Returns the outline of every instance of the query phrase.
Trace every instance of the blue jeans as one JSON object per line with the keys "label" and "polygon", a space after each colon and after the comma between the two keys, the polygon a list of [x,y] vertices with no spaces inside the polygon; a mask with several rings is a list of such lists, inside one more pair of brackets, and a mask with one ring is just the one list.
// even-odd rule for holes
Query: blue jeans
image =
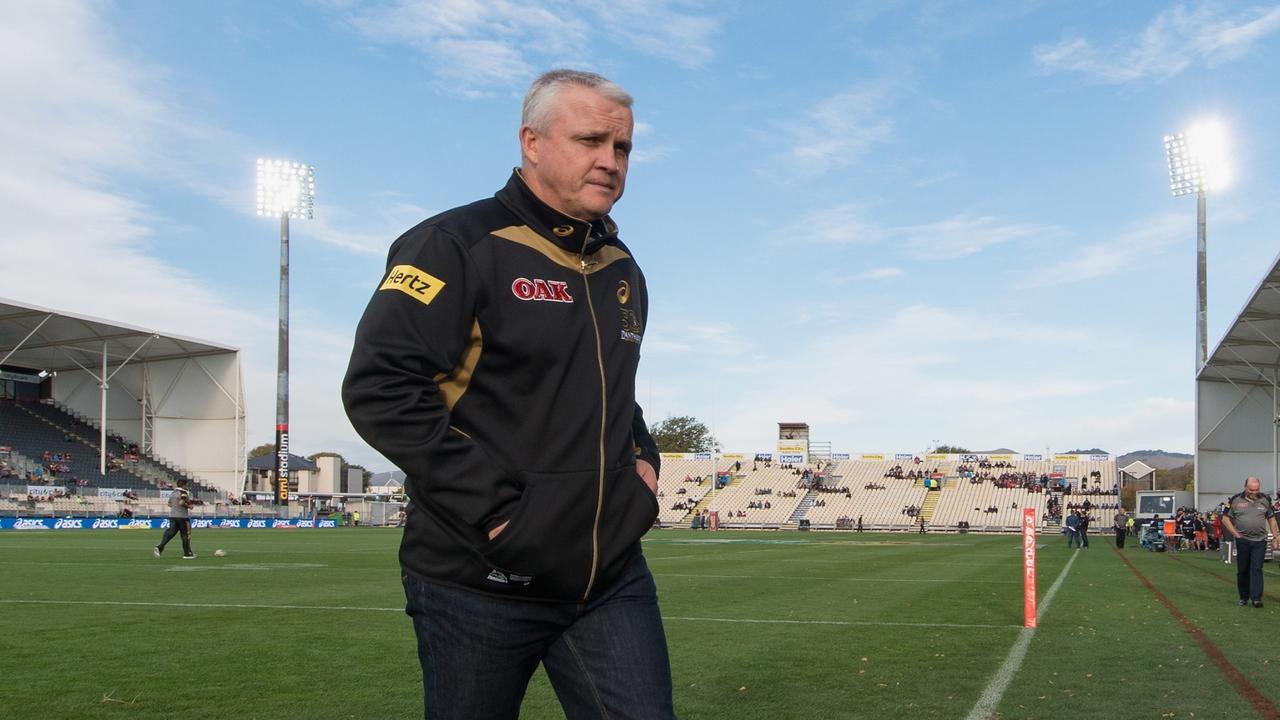
{"label": "blue jeans", "polygon": [[596,599],[582,603],[546,603],[495,597],[405,575],[406,611],[413,619],[423,677],[424,715],[425,720],[516,720],[530,678],[541,661],[568,720],[607,718],[619,720],[673,720],[672,682],[667,649],[653,578],[642,555],[637,557],[613,586]]}
{"label": "blue jeans", "polygon": [[1241,538],[1234,539],[1236,545],[1237,579],[1238,593],[1241,600],[1261,601],[1263,594],[1263,576],[1262,569],[1265,557],[1267,540],[1248,540]]}

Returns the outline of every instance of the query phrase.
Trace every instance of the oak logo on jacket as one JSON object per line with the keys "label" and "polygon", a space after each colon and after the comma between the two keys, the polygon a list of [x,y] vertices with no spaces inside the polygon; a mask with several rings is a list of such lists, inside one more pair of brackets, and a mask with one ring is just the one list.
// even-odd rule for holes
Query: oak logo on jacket
{"label": "oak logo on jacket", "polygon": [[543,301],[567,303],[575,302],[573,298],[569,293],[567,282],[552,280],[536,279],[532,280],[518,276],[512,283],[511,290],[518,299],[526,301]]}
{"label": "oak logo on jacket", "polygon": [[430,304],[443,288],[445,282],[411,265],[396,265],[389,271],[386,279],[378,290],[394,290],[402,292],[424,304]]}

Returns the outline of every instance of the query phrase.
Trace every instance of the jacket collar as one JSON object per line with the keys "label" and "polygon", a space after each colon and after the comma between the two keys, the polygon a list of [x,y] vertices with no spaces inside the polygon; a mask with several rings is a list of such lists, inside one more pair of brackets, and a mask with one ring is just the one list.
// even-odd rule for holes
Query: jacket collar
{"label": "jacket collar", "polygon": [[568,216],[549,206],[536,196],[522,176],[517,167],[505,186],[494,196],[535,231],[558,246],[573,253],[592,254],[605,244],[616,244],[618,228],[609,216],[590,222]]}

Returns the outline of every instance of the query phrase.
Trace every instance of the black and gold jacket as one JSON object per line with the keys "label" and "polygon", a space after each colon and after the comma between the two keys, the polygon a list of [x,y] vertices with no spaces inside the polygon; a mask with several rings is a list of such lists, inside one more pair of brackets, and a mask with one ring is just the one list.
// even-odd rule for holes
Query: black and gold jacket
{"label": "black and gold jacket", "polygon": [[[659,468],[660,457],[635,400],[634,382],[648,310],[644,277],[608,218],[590,223],[567,217],[539,201],[517,172],[494,197],[442,213],[410,229],[391,246],[385,275],[360,321],[342,392],[346,412],[360,436],[406,473],[407,519],[399,557],[404,570],[424,578],[503,595],[533,599],[575,601],[598,596],[640,551],[639,540],[657,517],[657,501],[634,469],[637,456]],[[506,520],[510,524],[491,542],[487,532]]]}

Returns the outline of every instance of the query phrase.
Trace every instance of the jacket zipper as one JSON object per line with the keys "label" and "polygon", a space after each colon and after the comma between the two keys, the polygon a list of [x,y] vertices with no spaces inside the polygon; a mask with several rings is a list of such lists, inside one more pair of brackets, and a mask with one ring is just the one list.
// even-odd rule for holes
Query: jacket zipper
{"label": "jacket zipper", "polygon": [[600,461],[598,474],[597,503],[592,531],[592,554],[590,572],[582,600],[588,599],[595,583],[599,561],[599,527],[602,513],[605,475],[605,437],[607,410],[606,384],[601,337],[590,289],[587,269],[591,264],[585,258],[585,242],[580,258],[581,270],[585,286],[588,305],[596,340],[596,353],[600,379],[600,394],[601,406],[599,446]]}

